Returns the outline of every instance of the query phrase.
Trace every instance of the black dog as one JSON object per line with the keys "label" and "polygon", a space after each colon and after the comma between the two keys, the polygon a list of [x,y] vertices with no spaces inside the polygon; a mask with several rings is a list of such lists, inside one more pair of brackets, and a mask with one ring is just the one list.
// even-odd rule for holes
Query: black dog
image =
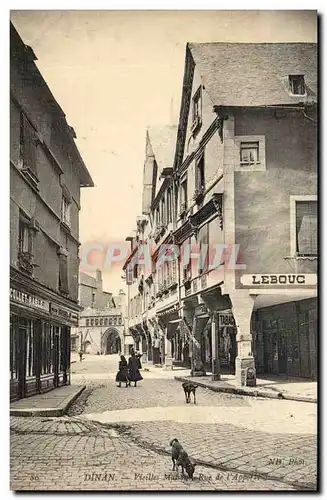
{"label": "black dog", "polygon": [[190,403],[190,395],[192,392],[194,400],[194,404],[196,404],[196,396],[195,391],[196,393],[197,384],[195,384],[191,382],[184,382],[182,385],[185,394],[186,402],[186,403]]}
{"label": "black dog", "polygon": [[192,480],[194,474],[195,466],[191,461],[187,453],[176,438],[169,443],[172,448],[172,452],[173,470],[178,469],[179,465],[182,469],[182,473],[184,476],[184,468],[189,476]]}

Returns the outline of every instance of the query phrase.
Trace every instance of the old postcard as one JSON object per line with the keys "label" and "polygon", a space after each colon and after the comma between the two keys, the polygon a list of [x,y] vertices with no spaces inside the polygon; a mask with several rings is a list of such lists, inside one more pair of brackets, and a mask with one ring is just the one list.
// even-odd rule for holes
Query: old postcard
{"label": "old postcard", "polygon": [[318,491],[317,466],[317,128],[317,11],[86,11],[24,10],[10,12],[10,489],[16,491],[258,491]]}

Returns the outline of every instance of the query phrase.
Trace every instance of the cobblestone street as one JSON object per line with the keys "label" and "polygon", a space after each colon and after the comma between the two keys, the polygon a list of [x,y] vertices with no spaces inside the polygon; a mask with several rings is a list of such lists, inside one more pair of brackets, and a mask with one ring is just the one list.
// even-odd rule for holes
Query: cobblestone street
{"label": "cobblestone street", "polygon": [[[89,356],[81,363],[73,364],[73,383],[83,380],[87,388],[69,410],[67,416],[59,418],[11,417],[11,489],[18,490],[123,490],[155,490],[159,489],[196,490],[282,490],[308,488],[314,489],[316,478],[316,437],[315,432],[316,404],[285,401],[259,400],[253,398],[217,393],[201,388],[197,390],[198,405],[186,405],[180,383],[173,379],[174,373],[160,375],[160,368],[154,376],[154,367],[142,372],[144,379],[136,388],[117,388],[114,379],[117,362],[117,356],[96,357]],[[179,439],[189,454],[197,463],[193,482],[171,471],[169,441],[175,437]]]}

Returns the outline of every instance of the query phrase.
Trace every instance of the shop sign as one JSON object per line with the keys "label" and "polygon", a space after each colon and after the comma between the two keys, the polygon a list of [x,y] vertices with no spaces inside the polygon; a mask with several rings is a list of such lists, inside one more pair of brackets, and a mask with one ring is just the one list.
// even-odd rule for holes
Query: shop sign
{"label": "shop sign", "polygon": [[10,300],[14,302],[38,309],[48,312],[50,306],[49,302],[41,298],[22,291],[18,290],[14,288],[10,288]]}
{"label": "shop sign", "polygon": [[252,275],[248,274],[244,274],[240,279],[242,284],[246,286],[263,286],[261,285],[276,286],[280,285],[289,286],[317,285],[317,274],[256,274]]}
{"label": "shop sign", "polygon": [[78,322],[78,317],[77,313],[70,311],[67,309],[57,306],[51,305],[50,310],[51,314],[55,316],[57,316],[63,319],[76,323]]}
{"label": "shop sign", "polygon": [[220,312],[218,315],[219,327],[222,327],[235,326],[235,323],[234,318],[232,313],[228,313]]}

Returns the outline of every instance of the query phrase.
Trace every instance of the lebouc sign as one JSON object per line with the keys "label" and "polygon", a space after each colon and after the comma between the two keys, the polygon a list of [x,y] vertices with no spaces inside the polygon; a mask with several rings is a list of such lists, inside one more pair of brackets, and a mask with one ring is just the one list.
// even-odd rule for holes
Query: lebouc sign
{"label": "lebouc sign", "polygon": [[245,286],[261,286],[266,285],[271,286],[282,285],[290,286],[317,285],[317,274],[253,274],[243,274],[240,279],[241,283]]}

